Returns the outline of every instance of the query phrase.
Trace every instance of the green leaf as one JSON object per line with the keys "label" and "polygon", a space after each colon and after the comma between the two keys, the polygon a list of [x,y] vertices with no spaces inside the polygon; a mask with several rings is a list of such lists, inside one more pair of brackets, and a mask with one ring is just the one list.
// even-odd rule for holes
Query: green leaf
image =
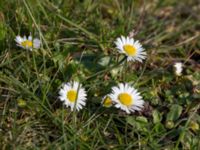
{"label": "green leaf", "polygon": [[133,127],[135,124],[135,117],[129,116],[126,118],[128,124],[132,125]]}
{"label": "green leaf", "polygon": [[154,130],[156,133],[165,132],[166,130],[163,124],[161,123],[156,123],[154,127]]}
{"label": "green leaf", "polygon": [[135,129],[139,131],[147,132],[148,131],[147,128],[148,121],[147,118],[146,118],[142,116],[136,117],[136,118],[132,116],[128,116],[127,119],[127,123],[133,126],[134,128]]}
{"label": "green leaf", "polygon": [[167,121],[173,121],[177,120],[180,116],[182,112],[182,108],[183,110],[182,106],[175,104],[171,106],[173,107],[170,108],[170,111],[167,115]]}
{"label": "green leaf", "polygon": [[135,118],[137,119],[136,120],[137,122],[145,124],[149,122],[148,121],[146,117],[140,116]]}
{"label": "green leaf", "polygon": [[152,116],[153,114],[153,123],[155,124],[160,122],[162,118],[161,114],[159,114],[161,113],[156,110],[154,110]]}
{"label": "green leaf", "polygon": [[107,56],[106,56],[102,58],[101,58],[98,63],[100,65],[105,67],[108,66],[111,58]]}

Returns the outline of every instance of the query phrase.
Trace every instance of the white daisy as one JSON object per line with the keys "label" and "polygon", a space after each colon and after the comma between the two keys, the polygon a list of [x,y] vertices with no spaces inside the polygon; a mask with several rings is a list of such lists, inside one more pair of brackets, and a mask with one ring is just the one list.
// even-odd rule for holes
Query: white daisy
{"label": "white daisy", "polygon": [[117,38],[116,42],[115,40],[116,48],[120,51],[118,52],[123,53],[127,56],[127,60],[130,61],[136,61],[136,60],[140,62],[142,62],[142,60],[146,58],[146,53],[143,48],[139,41],[135,40],[132,38],[122,36],[119,38]]}
{"label": "white daisy", "polygon": [[32,51],[33,48],[37,49],[40,48],[41,41],[37,38],[35,38],[33,39],[31,35],[29,37],[28,35],[28,39],[26,36],[22,37],[18,35],[17,37],[16,35],[15,41],[17,42],[17,46],[19,46],[23,48],[28,49]]}
{"label": "white daisy", "polygon": [[126,111],[126,113],[130,114],[132,112],[136,111],[140,111],[143,106],[144,102],[142,99],[142,98],[136,89],[132,87],[128,84],[126,83],[124,84],[120,83],[119,85],[112,88],[112,94],[111,92],[110,97],[115,104],[115,107],[118,108],[122,109],[122,110]]}
{"label": "white daisy", "polygon": [[75,109],[78,111],[83,108],[86,104],[86,96],[87,96],[86,92],[84,88],[82,88],[82,85],[77,82],[73,81],[75,82],[69,82],[63,85],[59,92],[59,99],[64,102],[64,103],[68,108],[68,105],[71,109],[72,112],[74,108],[74,107],[76,107]]}
{"label": "white daisy", "polygon": [[178,76],[181,76],[183,68],[183,64],[180,62],[176,62],[174,65],[175,70],[175,74]]}
{"label": "white daisy", "polygon": [[103,97],[101,104],[105,107],[111,107],[112,105],[112,101],[109,95],[107,95]]}

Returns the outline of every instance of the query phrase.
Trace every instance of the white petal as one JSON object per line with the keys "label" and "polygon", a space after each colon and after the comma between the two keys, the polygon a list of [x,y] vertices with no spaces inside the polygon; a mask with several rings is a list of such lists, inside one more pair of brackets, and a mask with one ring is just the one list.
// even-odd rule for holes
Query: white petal
{"label": "white petal", "polygon": [[40,40],[36,38],[36,39],[33,40],[33,47],[37,49],[40,48],[40,44],[41,44]]}
{"label": "white petal", "polygon": [[20,44],[22,44],[20,43],[24,40],[20,37],[22,36],[16,36],[15,41]]}
{"label": "white petal", "polygon": [[32,37],[33,36],[29,35],[28,40],[31,41],[32,41]]}

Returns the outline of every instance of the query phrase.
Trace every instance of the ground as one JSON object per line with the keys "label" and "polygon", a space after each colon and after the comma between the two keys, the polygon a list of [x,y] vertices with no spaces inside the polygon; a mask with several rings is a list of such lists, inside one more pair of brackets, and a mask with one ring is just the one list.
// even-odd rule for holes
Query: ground
{"label": "ground", "polygon": [[[200,121],[200,56],[200,14],[200,3],[196,0],[153,0],[149,1],[139,0],[6,0],[0,0],[0,145],[2,149],[87,149],[123,149],[189,149],[196,150],[200,149],[200,131],[199,127]],[[121,82],[128,82],[138,89],[146,103],[143,111],[128,114],[113,107],[109,108],[102,107],[101,102],[103,96],[110,93],[111,87]],[[87,105],[79,112],[71,112],[69,108],[65,107],[58,97],[58,93],[62,83],[71,81],[75,80],[81,82],[87,90]],[[122,62],[124,55],[118,53],[114,41],[121,35],[133,37],[141,42],[147,53],[147,59],[141,63],[137,62]],[[20,48],[14,40],[17,35],[28,36],[30,33],[42,41],[41,49],[31,51]],[[182,62],[184,66],[181,77],[175,75],[173,66],[175,62]]]}

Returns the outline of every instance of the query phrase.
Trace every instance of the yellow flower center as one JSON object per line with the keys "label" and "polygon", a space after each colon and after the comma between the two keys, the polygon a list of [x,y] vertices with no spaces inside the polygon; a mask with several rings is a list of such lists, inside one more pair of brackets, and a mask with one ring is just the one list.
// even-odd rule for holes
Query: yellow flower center
{"label": "yellow flower center", "polygon": [[67,94],[67,98],[68,98],[70,102],[75,102],[75,101],[77,97],[77,92],[74,90],[69,90]]}
{"label": "yellow flower center", "polygon": [[123,93],[119,94],[118,98],[120,102],[124,105],[129,106],[133,104],[133,101],[131,95],[126,93]]}
{"label": "yellow flower center", "polygon": [[127,44],[123,46],[124,51],[128,54],[127,55],[131,56],[135,56],[136,55],[136,51],[137,51],[135,47],[131,45]]}
{"label": "yellow flower center", "polygon": [[111,101],[110,97],[106,97],[104,100],[103,105],[105,107],[110,107],[112,104],[112,99]]}
{"label": "yellow flower center", "polygon": [[33,42],[29,40],[27,40],[22,42],[21,41],[21,45],[24,47],[29,47],[29,48],[33,46]]}

